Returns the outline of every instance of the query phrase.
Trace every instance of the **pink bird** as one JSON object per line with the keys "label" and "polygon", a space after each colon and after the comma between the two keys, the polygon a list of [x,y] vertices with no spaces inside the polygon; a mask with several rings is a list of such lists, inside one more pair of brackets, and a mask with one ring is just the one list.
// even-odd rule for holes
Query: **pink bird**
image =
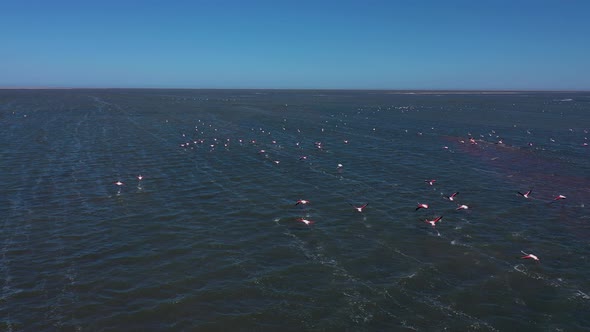
{"label": "pink bird", "polygon": [[522,256],[521,259],[532,259],[536,261],[539,261],[539,259],[536,255],[532,254],[525,253],[524,251],[520,251],[526,256]]}
{"label": "pink bird", "polygon": [[435,179],[430,179],[432,180],[425,180],[425,182],[432,186],[436,181]]}
{"label": "pink bird", "polygon": [[528,190],[528,191],[524,193],[518,192],[517,193],[525,198],[529,198],[529,196],[532,192],[532,190]]}
{"label": "pink bird", "polygon": [[301,199],[297,201],[295,205],[296,206],[300,204],[303,205],[309,204],[310,202],[310,201],[302,199]]}
{"label": "pink bird", "polygon": [[464,205],[457,205],[459,206],[455,209],[458,210],[466,210],[470,208],[468,206],[463,204]]}
{"label": "pink bird", "polygon": [[453,201],[454,201],[454,199],[459,193],[460,192],[455,192],[450,195],[448,196],[445,196],[448,200]]}
{"label": "pink bird", "polygon": [[443,217],[444,216],[440,216],[438,217],[433,220],[426,220],[424,221],[430,224],[434,227],[435,227],[436,223],[440,221]]}
{"label": "pink bird", "polygon": [[307,219],[302,218],[298,218],[297,221],[300,222],[301,222],[307,225],[310,225],[314,223],[315,222]]}
{"label": "pink bird", "polygon": [[559,200],[566,199],[566,196],[559,194],[561,195],[556,196],[554,199],[554,201]]}
{"label": "pink bird", "polygon": [[137,178],[140,182],[143,178],[143,176],[142,175],[138,175]]}
{"label": "pink bird", "polygon": [[356,206],[351,204],[357,211],[362,213],[365,208],[367,207],[368,203],[365,204],[361,206]]}
{"label": "pink bird", "polygon": [[428,204],[422,203],[418,203],[418,204],[415,210],[416,211],[422,208],[424,209],[428,209],[429,205],[428,207]]}

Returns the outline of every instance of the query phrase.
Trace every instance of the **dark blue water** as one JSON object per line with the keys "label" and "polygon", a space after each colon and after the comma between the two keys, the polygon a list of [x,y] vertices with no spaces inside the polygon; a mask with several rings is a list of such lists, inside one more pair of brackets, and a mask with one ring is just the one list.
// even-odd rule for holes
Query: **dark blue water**
{"label": "dark blue water", "polygon": [[[367,331],[578,331],[590,329],[590,150],[589,144],[590,93],[407,94],[378,91],[119,90],[1,90],[0,99],[0,331],[144,331],[148,330]],[[523,251],[537,255],[540,261],[520,259]],[[424,221],[442,215],[444,219],[434,227]],[[417,203],[429,203],[429,208],[415,211]],[[352,207],[370,203],[361,214]],[[533,189],[530,199],[516,194]],[[310,200],[310,204],[294,206],[298,199]],[[455,202],[443,197],[458,191]],[[457,204],[468,204],[469,210],[456,210]],[[299,221],[300,217],[315,222],[309,226]],[[424,180],[436,179],[432,187]],[[553,201],[560,194],[568,198]]]}

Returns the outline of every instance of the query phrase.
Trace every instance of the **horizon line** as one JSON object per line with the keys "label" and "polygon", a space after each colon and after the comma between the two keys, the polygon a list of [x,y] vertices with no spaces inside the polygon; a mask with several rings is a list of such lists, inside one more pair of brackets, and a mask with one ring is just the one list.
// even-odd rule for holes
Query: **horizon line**
{"label": "horizon line", "polygon": [[0,86],[0,90],[264,90],[287,91],[294,91],[298,90],[309,91],[373,91],[398,92],[409,93],[407,92],[454,93],[460,92],[483,93],[490,92],[497,93],[539,92],[590,92],[590,89],[509,89],[428,89],[397,89],[375,88],[229,88],[203,88],[175,87],[74,87],[60,86],[56,87],[48,86]]}

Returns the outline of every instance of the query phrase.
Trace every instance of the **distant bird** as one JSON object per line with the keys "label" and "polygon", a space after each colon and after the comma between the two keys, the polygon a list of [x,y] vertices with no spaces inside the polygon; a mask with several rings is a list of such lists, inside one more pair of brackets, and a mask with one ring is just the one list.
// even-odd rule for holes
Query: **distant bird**
{"label": "distant bird", "polygon": [[529,198],[529,196],[532,192],[532,190],[528,190],[528,191],[524,193],[518,192],[517,193],[525,198]]}
{"label": "distant bird", "polygon": [[338,169],[342,169],[343,167],[344,166],[340,163],[338,163],[337,166]]}
{"label": "distant bird", "polygon": [[422,203],[418,203],[418,204],[415,210],[416,211],[422,208],[424,209],[428,209],[429,205],[428,207],[428,204]]}
{"label": "distant bird", "polygon": [[300,159],[298,160],[307,160],[308,157],[306,156],[302,156],[298,158]]}
{"label": "distant bird", "polygon": [[433,220],[426,220],[424,221],[432,225],[432,227],[436,227],[435,226],[438,221],[439,223],[441,219],[442,221],[443,216],[440,216],[438,217]]}
{"label": "distant bird", "polygon": [[536,261],[539,261],[539,259],[536,255],[532,254],[525,253],[524,251],[520,251],[525,255],[520,258],[523,259],[532,259]]}
{"label": "distant bird", "polygon": [[142,175],[138,175],[137,178],[140,182],[143,178],[143,176]]}
{"label": "distant bird", "polygon": [[307,225],[310,225],[314,223],[315,222],[307,219],[302,218],[298,218],[297,221],[300,222],[301,222]]}
{"label": "distant bird", "polygon": [[457,205],[459,206],[455,209],[458,210],[466,210],[470,208],[466,205]]}
{"label": "distant bird", "polygon": [[451,201],[454,201],[454,199],[459,193],[460,192],[455,192],[451,194],[452,195],[446,196],[444,197]]}
{"label": "distant bird", "polygon": [[118,188],[117,195],[120,195],[121,193],[121,189],[124,184],[124,183],[120,181],[118,181],[114,182],[115,186],[116,184]]}
{"label": "distant bird", "polygon": [[367,207],[368,203],[365,204],[361,206],[356,206],[351,204],[357,211],[362,213],[365,208]]}
{"label": "distant bird", "polygon": [[561,195],[556,196],[554,199],[554,201],[565,199],[566,199],[566,196],[559,194]]}
{"label": "distant bird", "polygon": [[295,205],[296,206],[302,204],[300,205],[305,205],[310,203],[310,201],[302,199],[301,199],[297,201]]}
{"label": "distant bird", "polygon": [[432,180],[425,180],[425,182],[432,186],[436,181],[435,179],[430,179]]}

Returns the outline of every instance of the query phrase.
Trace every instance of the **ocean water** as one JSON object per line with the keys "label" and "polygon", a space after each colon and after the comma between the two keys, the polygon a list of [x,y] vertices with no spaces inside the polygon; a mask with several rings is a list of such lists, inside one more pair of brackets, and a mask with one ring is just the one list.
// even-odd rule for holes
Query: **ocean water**
{"label": "ocean water", "polygon": [[[0,331],[590,331],[590,146],[590,94],[581,92],[473,93],[425,93],[368,91],[201,90],[0,90]],[[536,255],[540,261],[522,259],[522,251]],[[434,227],[424,221],[440,216],[444,218]],[[454,192],[460,192],[452,202],[444,198]],[[417,203],[427,203],[430,208],[416,210]],[[367,203],[361,213],[352,207]],[[517,194],[533,190],[528,199]],[[468,210],[456,210],[458,204],[468,205]],[[300,199],[310,200],[308,204],[295,204]]]}

